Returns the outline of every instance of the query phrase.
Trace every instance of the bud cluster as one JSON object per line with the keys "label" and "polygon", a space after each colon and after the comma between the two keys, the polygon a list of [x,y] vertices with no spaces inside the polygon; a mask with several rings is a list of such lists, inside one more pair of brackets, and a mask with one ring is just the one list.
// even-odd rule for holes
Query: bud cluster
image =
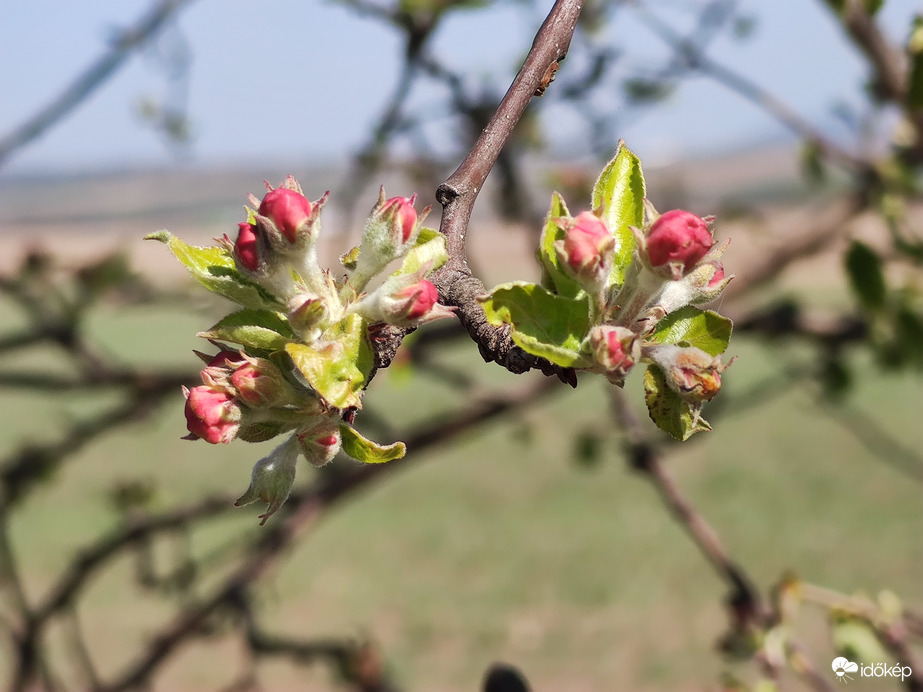
{"label": "bud cluster", "polygon": [[660,214],[645,200],[645,223],[641,228],[629,227],[636,244],[629,263],[623,267],[623,280],[618,282],[612,274],[616,264],[617,236],[605,223],[605,209],[549,218],[560,237],[553,244],[559,266],[585,293],[589,301],[590,327],[583,341],[582,351],[586,369],[602,374],[618,386],[622,386],[629,371],[639,362],[652,364],[661,370],[669,387],[687,404],[697,421],[702,402],[715,397],[721,385],[721,374],[727,366],[720,359],[692,346],[660,343],[656,335],[658,324],[667,316],[687,306],[709,302],[721,293],[732,277],[726,277],[720,258],[728,243],[715,247],[711,228],[713,217],[703,218],[684,210],[674,210]]}
{"label": "bud cluster", "polygon": [[[238,506],[260,499],[268,505],[263,521],[280,507],[290,493],[299,455],[316,467],[330,462],[343,447],[344,434],[350,436],[349,453],[363,461],[378,461],[403,455],[402,443],[383,447],[360,436],[351,428],[372,364],[370,331],[384,323],[410,329],[453,312],[439,303],[437,287],[425,277],[446,260],[443,237],[421,225],[429,208],[417,214],[414,197],[385,197],[383,189],[363,229],[362,242],[342,259],[344,271],[338,278],[319,266],[316,247],[327,194],[311,202],[291,175],[278,188],[270,186],[261,201],[251,195],[246,220],[239,223],[236,240],[224,235],[217,248],[193,248],[164,232],[150,237],[167,242],[178,258],[208,288],[238,302],[242,308],[199,335],[209,339],[221,349],[215,356],[203,355],[202,384],[185,390],[188,439],[220,444],[239,439],[255,443],[289,432],[291,437],[253,467],[250,489],[237,501]],[[388,265],[403,258],[404,264],[396,271]],[[381,277],[373,291],[367,288],[374,278]],[[223,344],[229,342],[241,346],[237,351]]]}

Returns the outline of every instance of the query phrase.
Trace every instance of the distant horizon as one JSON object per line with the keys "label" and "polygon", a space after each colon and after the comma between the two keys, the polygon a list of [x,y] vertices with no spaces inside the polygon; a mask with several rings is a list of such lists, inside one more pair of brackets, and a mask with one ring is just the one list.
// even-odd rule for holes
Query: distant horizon
{"label": "distant horizon", "polygon": [[[150,161],[100,161],[91,166],[59,167],[55,170],[29,166],[19,166],[9,171],[0,167],[0,187],[38,180],[69,180],[114,177],[125,175],[204,173],[219,171],[242,173],[255,170],[289,168],[315,172],[325,170],[344,173],[354,160],[351,155],[319,157],[314,161],[268,157],[262,160],[230,155],[223,160],[209,159],[181,159]],[[797,146],[800,140],[792,135],[777,133],[758,140],[727,143],[727,146],[697,153],[687,150],[670,161],[656,154],[648,156],[649,166],[658,167],[695,161],[711,161],[764,151],[772,151]],[[594,166],[586,156],[581,159],[568,158],[563,150],[546,152],[529,152],[526,157],[551,165],[572,164]],[[383,167],[385,174],[401,166],[413,163],[413,156],[397,154],[390,158],[391,165]],[[461,164],[461,157],[454,163],[447,154],[443,163],[447,165]]]}

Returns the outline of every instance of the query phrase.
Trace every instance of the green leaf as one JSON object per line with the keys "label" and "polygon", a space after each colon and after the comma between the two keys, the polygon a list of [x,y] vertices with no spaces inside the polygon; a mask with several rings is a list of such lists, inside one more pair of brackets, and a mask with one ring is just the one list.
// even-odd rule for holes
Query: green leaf
{"label": "green leaf", "polygon": [[237,269],[233,259],[226,249],[218,247],[204,247],[190,246],[169,232],[162,230],[144,237],[149,240],[157,240],[166,244],[180,262],[200,284],[209,290],[225,297],[247,308],[277,310],[283,307],[282,302],[265,289],[240,273]]}
{"label": "green leaf", "polygon": [[884,306],[886,297],[886,288],[881,259],[874,251],[862,242],[854,240],[846,254],[845,265],[850,284],[860,303],[866,309],[872,311],[878,310]]}
{"label": "green leaf", "polygon": [[625,273],[631,262],[636,243],[629,226],[642,227],[644,220],[644,209],[645,183],[639,158],[626,147],[624,140],[620,142],[615,156],[603,170],[595,184],[592,196],[592,208],[602,207],[603,211],[602,218],[615,237],[615,260],[611,275],[611,282],[620,285],[624,282]]}
{"label": "green leaf", "polygon": [[666,432],[679,441],[684,441],[697,432],[711,430],[711,426],[694,411],[690,404],[686,402],[667,384],[664,374],[657,366],[649,365],[644,375],[645,398],[650,417],[660,429]]}
{"label": "green leaf", "polygon": [[285,348],[297,369],[313,389],[333,407],[343,409],[351,407],[361,408],[361,393],[373,366],[373,354],[365,334],[362,318],[355,314],[351,314],[325,332],[314,347],[299,343],[286,343]]}
{"label": "green leaf", "polygon": [[424,264],[431,263],[430,270],[435,270],[444,264],[448,258],[443,234],[436,230],[423,227],[420,231],[415,245],[405,256],[401,266],[393,275],[407,275],[416,273]]}
{"label": "green leaf", "polygon": [[730,340],[733,324],[731,320],[713,311],[704,311],[692,306],[686,306],[662,318],[649,340],[654,342],[696,347],[712,356],[717,356],[725,351]]}
{"label": "green leaf", "polygon": [[366,438],[345,422],[340,422],[339,427],[341,432],[342,448],[345,453],[356,460],[366,463],[383,463],[404,457],[406,450],[406,445],[400,441],[387,445],[381,445]]}
{"label": "green leaf", "polygon": [[589,329],[589,306],[587,298],[573,299],[553,294],[539,285],[523,282],[515,282],[498,286],[485,298],[481,299],[488,322],[495,326],[510,325],[512,340],[526,352],[545,359],[561,367],[588,367],[590,363],[587,357],[580,354],[580,347]]}
{"label": "green leaf", "polygon": [[555,219],[571,217],[562,195],[554,191],[550,207],[541,236],[538,254],[538,258],[542,268],[542,285],[555,293],[568,298],[574,298],[580,295],[583,290],[577,282],[567,274],[563,268],[555,246],[555,242],[564,238],[566,232],[555,223]]}
{"label": "green leaf", "polygon": [[202,338],[219,340],[240,344],[247,348],[274,351],[285,349],[285,345],[296,338],[288,322],[281,314],[264,310],[245,309],[226,316],[208,330],[197,334]]}

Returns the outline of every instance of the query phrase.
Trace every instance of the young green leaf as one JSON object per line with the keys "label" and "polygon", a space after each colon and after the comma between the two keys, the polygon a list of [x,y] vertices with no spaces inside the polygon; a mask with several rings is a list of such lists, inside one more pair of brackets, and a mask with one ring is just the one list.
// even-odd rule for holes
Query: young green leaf
{"label": "young green leaf", "polygon": [[542,285],[551,291],[565,297],[574,298],[580,295],[583,291],[579,284],[562,268],[560,259],[555,248],[555,242],[564,239],[565,231],[556,224],[554,219],[569,218],[570,214],[562,196],[556,192],[552,196],[551,206],[542,231],[538,254],[539,261],[542,267]]}
{"label": "young green leaf", "polygon": [[430,270],[435,270],[444,264],[448,258],[445,243],[445,238],[438,230],[422,227],[415,245],[404,257],[401,267],[392,275],[406,275],[413,274],[426,264],[430,264]]}
{"label": "young green leaf", "polygon": [[658,427],[680,441],[684,441],[697,432],[711,430],[711,426],[694,411],[691,405],[686,402],[667,384],[664,374],[657,366],[649,365],[644,375],[645,398],[650,416]]}
{"label": "young green leaf", "polygon": [[686,306],[664,317],[648,340],[658,343],[667,343],[682,346],[694,346],[714,357],[725,351],[730,340],[733,324],[731,320],[713,311],[704,311],[692,306]]}
{"label": "young green leaf", "polygon": [[620,285],[624,282],[625,273],[631,261],[636,242],[629,226],[642,227],[644,220],[644,209],[645,183],[640,161],[627,147],[624,142],[620,140],[616,155],[603,170],[595,184],[592,196],[592,205],[594,209],[602,207],[603,211],[602,218],[616,239],[615,260],[611,274],[611,282]]}
{"label": "young green leaf", "polygon": [[245,309],[226,316],[208,330],[197,334],[203,338],[224,341],[240,344],[246,348],[270,351],[284,350],[285,345],[296,338],[286,319],[278,313],[262,310]]}
{"label": "young green leaf", "polygon": [[341,434],[342,448],[345,453],[356,460],[366,463],[382,463],[401,458],[405,455],[406,447],[404,443],[399,441],[388,445],[381,445],[365,437],[345,422],[340,422],[339,427]]}
{"label": "young green leaf", "polygon": [[162,230],[145,236],[145,239],[157,240],[166,244],[180,262],[200,284],[209,290],[225,297],[247,308],[277,310],[283,307],[280,301],[265,289],[241,274],[237,269],[233,259],[227,250],[217,247],[203,247],[191,246],[169,232]]}
{"label": "young green leaf", "polygon": [[295,366],[311,387],[334,408],[361,407],[361,393],[373,365],[373,355],[362,326],[362,319],[353,313],[326,331],[319,341],[322,346],[309,346],[297,343],[286,343],[285,348]]}
{"label": "young green leaf", "polygon": [[511,338],[524,351],[564,367],[588,367],[592,361],[580,353],[580,347],[590,327],[588,298],[572,299],[554,294],[538,285],[524,282],[514,282],[497,286],[488,297],[481,299],[488,322],[494,326],[511,325]]}

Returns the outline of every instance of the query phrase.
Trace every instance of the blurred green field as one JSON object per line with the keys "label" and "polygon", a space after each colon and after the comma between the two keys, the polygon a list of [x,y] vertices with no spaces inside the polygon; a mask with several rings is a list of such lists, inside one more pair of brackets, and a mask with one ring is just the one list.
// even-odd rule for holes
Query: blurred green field
{"label": "blurred green field", "polygon": [[[519,418],[487,426],[352,499],[322,521],[265,585],[263,621],[269,629],[303,638],[369,636],[379,644],[397,680],[407,691],[473,692],[488,663],[501,658],[524,669],[536,690],[582,692],[716,689],[725,664],[714,649],[726,623],[723,586],[644,480],[626,469],[602,385],[588,378]],[[749,406],[752,387],[812,355],[786,344],[763,346],[735,338],[729,351],[740,358],[726,375],[723,406],[705,410],[716,430],[670,450],[669,463],[683,488],[716,528],[732,555],[766,588],[790,569],[806,580],[846,592],[893,590],[909,604],[923,607],[922,487],[867,449],[833,416],[833,404],[820,404],[810,383],[796,383],[761,406]],[[31,598],[40,598],[75,551],[118,521],[104,499],[114,481],[141,478],[158,483],[160,507],[189,502],[208,492],[243,492],[253,463],[268,445],[185,443],[181,393],[174,402],[146,423],[123,429],[80,451],[16,513],[11,535]],[[165,604],[131,584],[132,564],[123,558],[99,576],[79,609],[102,676],[117,672],[170,612]],[[196,311],[153,309],[104,310],[92,320],[92,332],[109,351],[132,363],[194,367],[195,334],[209,319]],[[851,359],[861,374],[848,406],[872,416],[911,450],[923,450],[920,376],[879,373],[858,354]],[[53,438],[64,423],[118,402],[113,396],[67,397],[0,390],[0,447],[4,454],[24,439],[40,442]],[[367,396],[366,407],[394,425],[448,415],[463,403],[450,386],[405,370],[382,373]],[[240,673],[236,646],[195,643],[170,662],[155,689],[214,689]],[[256,528],[258,510],[251,506],[196,530],[190,538],[195,554],[206,555]],[[328,669],[266,665],[266,689],[333,690]],[[456,367],[473,367],[486,388],[512,388],[523,380],[481,362],[472,346],[446,349],[439,357]],[[819,610],[804,610],[802,638],[824,672],[833,656]],[[602,455],[594,466],[576,463],[575,437],[588,429],[603,435]],[[57,368],[55,351],[43,348],[4,365],[4,369]],[[643,409],[640,380],[627,383],[632,400]],[[303,465],[297,483],[308,483],[314,471]]]}

